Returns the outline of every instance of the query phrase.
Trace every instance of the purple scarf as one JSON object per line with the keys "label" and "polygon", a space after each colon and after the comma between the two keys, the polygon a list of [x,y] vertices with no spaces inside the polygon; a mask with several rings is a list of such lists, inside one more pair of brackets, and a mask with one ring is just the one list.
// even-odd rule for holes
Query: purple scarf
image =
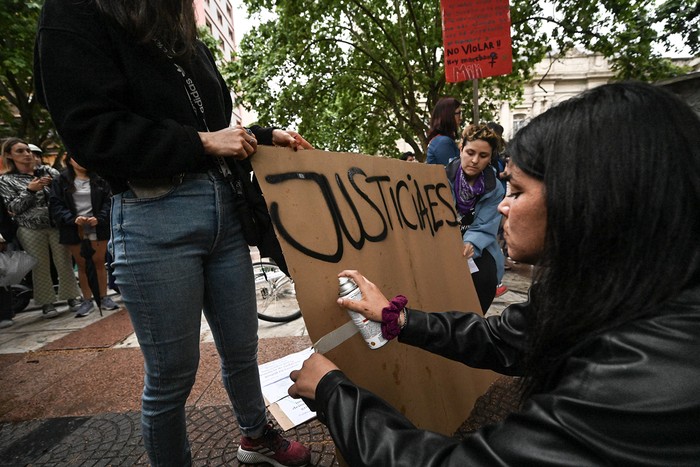
{"label": "purple scarf", "polygon": [[473,209],[477,200],[477,196],[483,193],[485,189],[484,176],[483,172],[479,175],[473,186],[470,186],[463,171],[460,167],[455,178],[455,185],[457,210],[462,214],[467,214]]}

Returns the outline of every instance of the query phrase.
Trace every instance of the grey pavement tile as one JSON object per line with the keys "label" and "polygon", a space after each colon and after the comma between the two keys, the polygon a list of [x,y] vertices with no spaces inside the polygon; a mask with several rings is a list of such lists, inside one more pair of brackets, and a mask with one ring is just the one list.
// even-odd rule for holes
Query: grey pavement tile
{"label": "grey pavement tile", "polygon": [[[149,465],[141,437],[139,412],[102,414],[90,417],[68,417],[26,422],[0,424],[0,466],[64,467],[131,466]],[[240,465],[236,458],[240,432],[230,406],[211,406],[202,408],[187,408],[188,434],[192,449],[193,465],[197,467],[234,466]],[[329,467],[337,466],[335,447],[328,431],[320,422],[314,420],[286,432],[285,436],[305,443],[312,451],[311,465]]]}
{"label": "grey pavement tile", "polygon": [[[117,406],[106,409],[109,413],[87,416],[52,418],[19,422],[0,423],[0,466],[86,466],[145,466],[149,464],[143,446],[140,429],[140,413],[131,407],[117,414]],[[225,398],[215,398],[211,389],[187,409],[189,438],[192,445],[193,466],[237,466],[236,454],[240,432],[230,407],[222,404]],[[84,320],[74,319],[71,313],[65,313],[55,320],[44,320],[38,311],[19,313],[15,326],[0,331],[0,353],[4,359],[5,372],[14,371],[16,382],[21,380],[19,370],[21,362],[15,360],[12,354],[35,351],[48,343],[100,319],[99,313],[94,313]],[[308,445],[312,451],[311,465],[332,467],[338,465],[334,444],[326,427],[315,419],[288,431],[284,434]],[[515,264],[503,279],[510,290],[494,301],[487,314],[499,313],[509,304],[525,301],[533,269],[525,265]],[[302,318],[293,322],[282,324],[260,322],[261,352],[276,356],[279,352],[277,347],[288,345],[286,336],[308,336]],[[50,351],[45,349],[27,362],[35,366],[55,355],[79,353],[84,358],[92,354],[83,349]],[[201,334],[204,343],[212,340],[204,319]],[[122,347],[139,345],[126,339]],[[215,386],[203,379],[199,384]],[[211,369],[212,379],[218,370]],[[115,351],[116,345],[108,353]]]}

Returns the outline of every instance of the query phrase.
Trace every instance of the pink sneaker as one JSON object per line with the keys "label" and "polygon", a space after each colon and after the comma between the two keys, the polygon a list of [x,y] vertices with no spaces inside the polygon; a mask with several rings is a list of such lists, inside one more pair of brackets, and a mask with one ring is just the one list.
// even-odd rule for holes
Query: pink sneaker
{"label": "pink sneaker", "polygon": [[503,284],[499,284],[496,289],[496,292],[495,297],[499,297],[506,293],[508,291],[508,287],[507,286]]}
{"label": "pink sneaker", "polygon": [[262,437],[255,439],[246,436],[242,436],[237,455],[238,460],[243,463],[269,463],[275,467],[302,466],[307,465],[310,460],[310,452],[308,448],[296,441],[291,441],[282,437],[279,431],[273,428],[272,423],[268,423]]}

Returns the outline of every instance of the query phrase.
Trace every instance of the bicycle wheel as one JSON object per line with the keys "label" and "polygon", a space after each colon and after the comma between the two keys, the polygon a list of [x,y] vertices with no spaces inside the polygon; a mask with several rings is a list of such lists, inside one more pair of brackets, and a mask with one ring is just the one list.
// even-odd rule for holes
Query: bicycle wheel
{"label": "bicycle wheel", "polygon": [[278,266],[273,263],[260,261],[253,264],[256,290],[256,298],[257,312],[259,319],[270,322],[289,322],[299,318],[302,315],[298,305],[293,281],[280,270]]}
{"label": "bicycle wheel", "polygon": [[12,301],[12,310],[13,314],[21,312],[25,310],[29,304],[33,294],[33,290],[21,284],[11,285]]}

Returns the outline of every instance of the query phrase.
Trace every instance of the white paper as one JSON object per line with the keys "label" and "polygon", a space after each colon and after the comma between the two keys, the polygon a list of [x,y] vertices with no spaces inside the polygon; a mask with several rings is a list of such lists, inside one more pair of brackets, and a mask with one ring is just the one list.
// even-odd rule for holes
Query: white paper
{"label": "white paper", "polygon": [[470,268],[470,273],[473,274],[480,271],[478,267],[472,258],[469,258],[468,260],[469,270]]}
{"label": "white paper", "polygon": [[301,351],[261,365],[259,366],[260,378],[263,394],[269,404],[276,402],[283,398],[288,396],[288,389],[293,384],[288,375],[294,370],[300,369],[304,361],[313,353],[313,349],[309,348]]}
{"label": "white paper", "polygon": [[300,369],[304,361],[314,352],[313,347],[264,364],[259,366],[260,380],[264,397],[271,413],[285,431],[311,419],[316,416],[315,412],[311,411],[301,399],[293,399],[288,394],[288,389],[293,384],[289,376],[292,370]]}
{"label": "white paper", "polygon": [[289,396],[278,401],[276,404],[284,413],[293,426],[296,426],[309,420],[315,417],[316,413],[310,410],[306,404],[300,399],[294,399]]}

